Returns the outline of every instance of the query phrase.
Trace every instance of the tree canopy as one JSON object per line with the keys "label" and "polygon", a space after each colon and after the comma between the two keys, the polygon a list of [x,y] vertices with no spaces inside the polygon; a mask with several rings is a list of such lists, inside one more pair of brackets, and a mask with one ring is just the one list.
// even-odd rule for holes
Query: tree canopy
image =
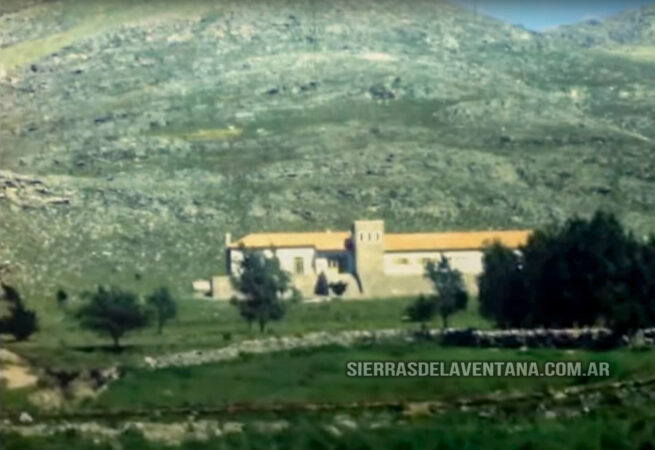
{"label": "tree canopy", "polygon": [[655,324],[655,239],[640,241],[624,229],[613,214],[598,212],[590,219],[573,218],[561,226],[536,231],[518,253],[496,244],[485,249],[483,260],[484,270],[479,279],[481,313],[503,327],[530,326],[565,327],[604,324],[619,332],[624,333]]}
{"label": "tree canopy", "polygon": [[10,334],[18,341],[22,341],[26,340],[34,333],[38,330],[38,320],[35,312],[26,308],[20,295],[17,289],[3,282],[0,285],[2,292],[0,299],[8,303],[8,314],[0,318],[0,333],[6,333]]}
{"label": "tree canopy", "polygon": [[151,307],[155,314],[157,323],[157,332],[161,333],[166,322],[171,319],[175,318],[177,315],[177,304],[170,291],[167,287],[161,287],[147,297],[147,304]]}
{"label": "tree canopy", "polygon": [[458,270],[452,268],[447,258],[443,255],[441,259],[437,264],[431,261],[426,264],[425,275],[432,283],[435,293],[434,300],[436,303],[436,309],[442,318],[444,328],[448,327],[448,320],[451,315],[458,311],[466,308],[468,300],[468,294],[465,288],[462,275]]}
{"label": "tree canopy", "polygon": [[266,257],[260,252],[243,250],[243,258],[237,275],[232,277],[232,285],[243,295],[243,299],[239,299],[235,301],[241,315],[248,323],[258,322],[260,331],[264,331],[267,323],[272,320],[279,320],[284,316],[285,308],[281,297],[291,288],[290,275],[281,268],[277,257]]}
{"label": "tree canopy", "polygon": [[83,328],[88,329],[102,335],[109,335],[113,342],[114,349],[120,349],[120,340],[125,333],[146,326],[148,322],[147,310],[138,302],[138,298],[134,293],[123,290],[117,287],[105,288],[101,286],[94,292],[88,292],[84,294],[88,302],[77,311],[76,316]]}

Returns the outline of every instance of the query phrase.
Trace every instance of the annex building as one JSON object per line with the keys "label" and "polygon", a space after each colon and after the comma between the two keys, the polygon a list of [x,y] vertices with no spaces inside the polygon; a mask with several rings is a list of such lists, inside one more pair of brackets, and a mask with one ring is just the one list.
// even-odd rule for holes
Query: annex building
{"label": "annex building", "polygon": [[357,220],[348,231],[253,233],[232,242],[230,235],[226,235],[226,261],[228,276],[215,276],[207,283],[202,283],[207,295],[217,299],[228,299],[235,295],[230,282],[230,275],[238,274],[244,251],[260,251],[271,258],[275,253],[282,268],[292,274],[292,282],[305,298],[314,296],[317,281],[320,274],[324,272],[329,283],[341,281],[348,283],[344,298],[363,298],[411,295],[432,292],[432,285],[423,277],[427,261],[439,261],[442,255],[449,259],[451,266],[462,272],[470,289],[475,289],[475,278],[482,270],[482,252],[485,246],[497,241],[510,248],[517,248],[526,242],[531,230],[407,233],[385,233],[383,220]]}

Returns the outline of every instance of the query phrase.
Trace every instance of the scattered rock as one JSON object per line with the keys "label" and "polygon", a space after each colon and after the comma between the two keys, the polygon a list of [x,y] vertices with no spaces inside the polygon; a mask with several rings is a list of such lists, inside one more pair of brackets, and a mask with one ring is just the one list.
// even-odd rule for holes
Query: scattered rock
{"label": "scattered rock", "polygon": [[25,424],[29,424],[33,423],[33,419],[31,415],[28,413],[24,411],[20,414],[19,418],[19,422]]}

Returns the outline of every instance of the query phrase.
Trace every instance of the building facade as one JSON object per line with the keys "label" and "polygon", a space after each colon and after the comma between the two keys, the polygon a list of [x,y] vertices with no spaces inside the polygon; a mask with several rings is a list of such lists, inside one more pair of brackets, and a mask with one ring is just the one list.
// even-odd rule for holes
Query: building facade
{"label": "building facade", "polygon": [[259,251],[268,257],[277,257],[283,270],[292,274],[293,285],[305,298],[314,296],[318,278],[323,272],[329,283],[341,281],[347,284],[345,298],[373,298],[412,295],[432,292],[432,287],[424,277],[425,265],[430,261],[438,262],[443,255],[449,260],[452,267],[462,272],[469,288],[475,290],[475,277],[482,272],[482,252],[485,246],[497,241],[510,248],[516,249],[527,241],[530,230],[481,231],[429,233],[385,233],[383,220],[359,220],[354,222],[350,231],[338,231],[287,233],[259,233],[249,234],[235,241],[226,234],[226,261],[228,276],[217,276],[212,278],[209,285],[197,284],[208,287],[210,296],[217,299],[229,299],[236,294],[231,287],[230,276],[238,274],[244,251]]}

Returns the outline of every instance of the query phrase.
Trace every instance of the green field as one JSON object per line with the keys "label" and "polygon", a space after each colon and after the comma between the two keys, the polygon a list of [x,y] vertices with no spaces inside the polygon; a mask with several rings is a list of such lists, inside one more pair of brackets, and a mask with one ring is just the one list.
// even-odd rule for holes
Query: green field
{"label": "green field", "polygon": [[593,382],[608,381],[608,378],[541,378],[519,377],[375,378],[346,378],[346,362],[352,361],[536,361],[542,364],[547,361],[605,361],[610,363],[610,379],[617,380],[650,375],[655,371],[655,350],[633,352],[622,350],[602,352],[543,350],[470,349],[441,347],[436,343],[402,344],[398,343],[348,349],[337,347],[279,353],[244,358],[239,361],[194,367],[162,369],[153,372],[145,369],[129,371],[88,407],[113,409],[148,408],[182,405],[214,406],[234,403],[274,406],[283,404],[413,401],[437,400],[446,402],[462,397],[487,394],[498,391],[535,391]]}
{"label": "green field", "polygon": [[[162,354],[192,349],[221,347],[240,340],[262,338],[270,336],[293,336],[315,331],[368,330],[398,328],[418,329],[418,325],[402,321],[405,308],[414,300],[405,298],[358,301],[339,300],[323,303],[301,303],[288,305],[286,315],[281,321],[270,323],[266,334],[261,334],[254,326],[251,331],[240,317],[236,308],[227,303],[208,299],[183,299],[179,301],[178,317],[167,324],[162,335],[158,335],[153,326],[128,335],[124,340],[125,350],[116,356],[106,348],[110,343],[109,339],[81,330],[72,316],[79,303],[75,301],[63,308],[58,307],[54,298],[33,303],[41,320],[41,331],[24,343],[8,343],[6,348],[31,358],[37,363],[58,367],[85,367],[102,366],[119,362],[130,364],[141,362],[144,356]],[[458,327],[490,328],[491,324],[477,313],[477,303],[474,298],[465,310],[452,317],[451,326]],[[435,320],[431,325],[437,327],[441,324]]]}
{"label": "green field", "polygon": [[[536,418],[518,417],[498,419],[478,417],[469,413],[455,413],[435,418],[424,418],[404,422],[392,427],[378,425],[374,428],[356,429],[329,427],[305,420],[294,420],[286,430],[275,433],[262,433],[250,428],[246,432],[205,440],[190,440],[177,447],[185,450],[234,449],[265,449],[276,448],[292,450],[321,449],[360,450],[387,448],[409,450],[474,450],[482,448],[492,450],[560,450],[565,448],[580,450],[647,450],[655,446],[655,417],[652,408],[644,407],[634,408],[618,407],[613,410],[553,418]],[[84,438],[74,433],[62,433],[45,438],[25,438],[11,434],[0,434],[7,450],[67,450],[71,448],[83,450],[114,450],[118,444],[124,450],[158,450],[167,447],[158,442],[149,441],[135,431],[128,431],[109,442],[95,442],[90,438]]]}

